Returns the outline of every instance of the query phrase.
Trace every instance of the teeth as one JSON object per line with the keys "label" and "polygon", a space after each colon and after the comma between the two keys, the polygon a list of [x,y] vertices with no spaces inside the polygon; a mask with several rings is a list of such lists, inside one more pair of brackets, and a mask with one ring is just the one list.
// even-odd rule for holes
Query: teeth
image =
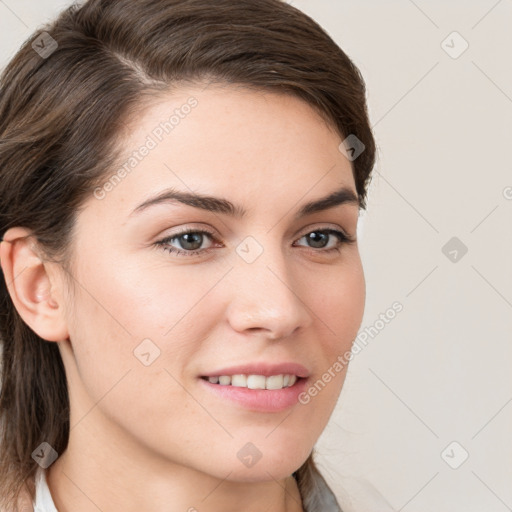
{"label": "teeth", "polygon": [[283,388],[284,375],[276,375],[274,376],[267,377],[265,385],[266,385],[266,389],[279,389]]}
{"label": "teeth", "polygon": [[241,387],[247,387],[247,376],[245,375],[233,375],[231,378],[231,384],[232,386]]}
{"label": "teeth", "polygon": [[247,388],[252,389],[265,389],[266,385],[266,379],[264,376],[258,375],[248,375],[247,380]]}
{"label": "teeth", "polygon": [[223,385],[229,385],[237,387],[242,387],[252,389],[262,389],[275,390],[293,386],[297,380],[297,376],[288,374],[284,375],[283,374],[266,377],[261,375],[250,375],[236,374],[238,375],[229,376],[225,375],[221,376],[208,377],[208,381],[211,383]]}
{"label": "teeth", "polygon": [[229,376],[219,376],[219,384],[223,385],[227,385],[231,384],[231,377]]}

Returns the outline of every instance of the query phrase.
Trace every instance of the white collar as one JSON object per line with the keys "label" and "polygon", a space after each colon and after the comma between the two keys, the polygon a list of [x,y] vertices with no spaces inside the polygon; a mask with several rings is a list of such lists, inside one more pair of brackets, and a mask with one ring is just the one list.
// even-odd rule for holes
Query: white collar
{"label": "white collar", "polygon": [[34,512],[58,512],[53,501],[51,494],[46,481],[46,474],[44,468],[38,468],[35,478],[35,499],[33,503]]}

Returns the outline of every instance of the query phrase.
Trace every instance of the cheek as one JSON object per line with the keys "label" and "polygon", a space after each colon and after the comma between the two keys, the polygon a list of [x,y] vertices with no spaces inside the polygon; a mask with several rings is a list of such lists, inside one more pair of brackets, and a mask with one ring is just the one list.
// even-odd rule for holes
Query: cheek
{"label": "cheek", "polygon": [[325,277],[312,277],[305,290],[309,290],[310,306],[316,317],[316,322],[323,332],[324,352],[332,359],[349,348],[357,335],[364,313],[366,293],[364,274],[360,258],[355,256],[349,259],[336,271],[329,270]]}
{"label": "cheek", "polygon": [[[202,340],[208,337],[215,314],[211,307],[212,303],[208,293],[221,278],[225,270],[212,268],[208,271],[185,271],[183,267],[172,268],[164,263],[146,265],[117,257],[116,265],[105,263],[108,259],[99,257],[94,269],[84,266],[77,270],[78,289],[69,316],[70,336],[78,371],[92,399],[97,400],[130,368],[146,372],[139,377],[147,380],[154,369],[160,368],[162,386],[166,387],[171,379],[164,369],[168,369],[177,379],[182,380],[182,371],[198,352]],[[152,375],[151,387],[155,388],[156,381]]]}
{"label": "cheek", "polygon": [[[316,339],[318,346],[316,353],[317,380],[310,383],[311,386],[304,400],[305,405],[309,404],[306,408],[323,418],[321,422],[326,421],[335,405],[344,382],[350,356],[347,357],[359,330],[364,313],[366,294],[366,288],[364,274],[361,262],[357,256],[353,258],[337,272],[331,274],[328,280],[317,281],[316,288],[310,282],[310,307],[316,318]],[[322,287],[317,286],[322,281]]]}
{"label": "cheek", "polygon": [[145,264],[144,260],[125,259],[119,258],[114,265],[95,266],[94,270],[86,268],[80,269],[80,280],[83,284],[79,307],[75,307],[75,314],[94,331],[108,332],[112,337],[125,339],[125,346],[153,335],[168,342],[171,331],[181,328],[182,322],[186,325],[189,315],[202,297],[218,278],[215,273],[201,276],[195,276],[179,267],[173,268],[164,262]]}
{"label": "cheek", "polygon": [[[88,421],[103,421],[100,414],[135,435],[141,446],[172,452],[182,449],[187,443],[183,436],[165,436],[165,431],[179,431],[186,415],[200,416],[186,390],[178,383],[184,381],[182,371],[197,352],[202,328],[194,317],[186,314],[202,295],[200,290],[192,291],[168,272],[168,280],[143,278],[150,273],[137,271],[118,265],[113,273],[97,267],[94,274],[81,273],[78,279],[83,286],[77,292],[73,306],[70,336],[77,372],[71,371],[70,388],[75,390],[75,405],[78,411],[75,421],[86,414]],[[188,290],[177,299],[176,287]]]}

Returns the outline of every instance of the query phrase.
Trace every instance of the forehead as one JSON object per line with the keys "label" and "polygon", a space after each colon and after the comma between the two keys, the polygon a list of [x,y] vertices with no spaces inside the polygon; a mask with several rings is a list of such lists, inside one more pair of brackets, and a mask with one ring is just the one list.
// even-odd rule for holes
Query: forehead
{"label": "forehead", "polygon": [[340,136],[309,104],[294,96],[225,85],[210,85],[185,88],[154,98],[140,114],[131,118],[122,142],[122,152],[118,166],[105,176],[103,190],[105,197],[94,206],[125,217],[142,201],[168,187],[189,192],[201,192],[229,198],[235,203],[268,208],[276,205],[276,201],[295,203],[303,196],[317,197],[344,186],[355,189],[351,163],[339,150]]}

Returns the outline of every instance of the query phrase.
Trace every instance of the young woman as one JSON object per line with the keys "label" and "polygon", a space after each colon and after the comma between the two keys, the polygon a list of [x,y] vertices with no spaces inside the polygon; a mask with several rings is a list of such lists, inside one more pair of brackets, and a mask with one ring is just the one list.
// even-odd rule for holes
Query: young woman
{"label": "young woman", "polygon": [[333,511],[341,509],[313,460],[314,445],[326,426],[344,383],[347,355],[362,321],[366,286],[356,239],[358,212],[366,207],[366,194],[375,157],[375,145],[368,119],[363,78],[351,60],[311,18],[281,0],[91,0],[66,10],[26,42],[7,67],[0,82],[0,220],[2,383],[0,399],[0,493],[2,510],[71,511]]}

